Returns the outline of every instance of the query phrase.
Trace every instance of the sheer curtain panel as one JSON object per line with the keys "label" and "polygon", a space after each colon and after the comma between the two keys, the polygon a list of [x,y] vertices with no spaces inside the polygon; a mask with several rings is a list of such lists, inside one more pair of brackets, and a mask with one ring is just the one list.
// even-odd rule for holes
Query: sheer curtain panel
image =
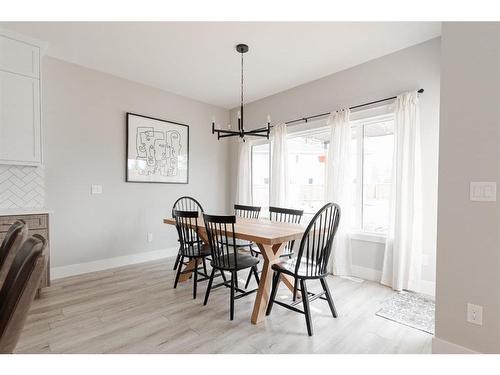
{"label": "sheer curtain panel", "polygon": [[237,184],[236,195],[236,203],[246,205],[252,205],[251,182],[251,146],[249,141],[244,142],[240,140],[238,147],[239,147],[238,158]]}
{"label": "sheer curtain panel", "polygon": [[422,233],[422,190],[421,167],[420,126],[419,100],[417,91],[398,96],[395,102],[395,147],[393,163],[393,175],[390,202],[389,223],[386,242],[382,275],[382,283],[398,291],[405,290],[419,291],[421,279]]}
{"label": "sheer curtain panel", "polygon": [[337,203],[340,207],[341,211],[340,222],[336,236],[333,245],[333,255],[331,258],[331,271],[336,275],[351,275],[351,243],[349,233],[351,220],[350,215],[352,207],[352,193],[355,189],[353,177],[353,171],[350,170],[351,162],[350,163],[351,128],[349,120],[350,112],[349,108],[332,113],[328,119],[327,123],[330,128],[330,138],[327,162],[326,197],[327,201]]}
{"label": "sheer curtain panel", "polygon": [[287,134],[287,125],[283,123],[274,126],[272,130],[271,171],[271,181],[270,204],[274,206],[283,207],[287,206],[288,174]]}

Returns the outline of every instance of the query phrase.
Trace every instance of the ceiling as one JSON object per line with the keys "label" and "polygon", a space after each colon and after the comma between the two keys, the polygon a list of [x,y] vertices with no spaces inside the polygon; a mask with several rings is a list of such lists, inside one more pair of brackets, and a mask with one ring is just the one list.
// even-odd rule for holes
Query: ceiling
{"label": "ceiling", "polygon": [[1,22],[0,26],[45,41],[49,44],[47,53],[54,57],[225,108],[233,108],[239,104],[240,58],[234,48],[237,43],[247,43],[251,49],[245,56],[245,101],[250,102],[325,76],[370,60],[439,36],[442,24],[434,22],[58,22]]}

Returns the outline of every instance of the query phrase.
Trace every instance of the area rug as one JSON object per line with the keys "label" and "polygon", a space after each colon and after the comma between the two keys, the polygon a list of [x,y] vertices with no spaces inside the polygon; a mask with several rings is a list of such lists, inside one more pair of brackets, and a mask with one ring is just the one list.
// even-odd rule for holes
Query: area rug
{"label": "area rug", "polygon": [[411,292],[403,292],[401,293],[396,293],[387,299],[382,304],[382,308],[375,314],[378,316],[434,335],[434,322],[435,304],[433,300],[420,294]]}

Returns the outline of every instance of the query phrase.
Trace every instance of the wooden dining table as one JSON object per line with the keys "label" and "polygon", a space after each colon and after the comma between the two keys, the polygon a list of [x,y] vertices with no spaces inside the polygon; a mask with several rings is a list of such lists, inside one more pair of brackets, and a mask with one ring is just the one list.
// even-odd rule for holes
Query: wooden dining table
{"label": "wooden dining table", "polygon": [[[237,217],[234,227],[234,237],[238,239],[252,241],[259,248],[263,258],[263,265],[251,319],[252,324],[256,324],[264,320],[272,282],[272,272],[271,267],[274,263],[278,262],[286,244],[290,241],[295,240],[300,240],[306,228],[306,225],[289,223],[274,222],[267,219],[250,219]],[[199,265],[194,259],[187,263],[179,280],[179,282],[187,281],[191,275],[191,271]],[[208,244],[208,240],[203,219],[198,217],[198,232],[201,239]],[[293,292],[293,280],[287,276],[282,274],[282,282]],[[171,218],[164,218],[163,223],[171,225],[175,225],[175,219]],[[229,230],[227,234],[232,234]]]}

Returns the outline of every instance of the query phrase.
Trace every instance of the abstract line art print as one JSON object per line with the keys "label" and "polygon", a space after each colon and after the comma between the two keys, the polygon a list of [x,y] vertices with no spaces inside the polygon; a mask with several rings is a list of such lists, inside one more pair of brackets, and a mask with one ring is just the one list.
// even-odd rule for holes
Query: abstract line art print
{"label": "abstract line art print", "polygon": [[173,122],[127,112],[127,182],[188,183],[189,149],[189,125]]}

